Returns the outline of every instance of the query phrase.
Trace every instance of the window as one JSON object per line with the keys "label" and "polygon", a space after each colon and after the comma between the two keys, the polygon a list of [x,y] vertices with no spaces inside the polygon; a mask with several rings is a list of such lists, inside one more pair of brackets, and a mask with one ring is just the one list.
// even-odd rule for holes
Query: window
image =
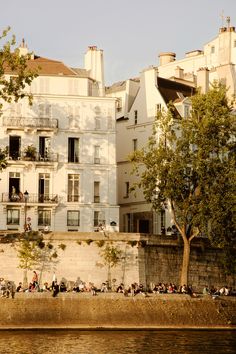
{"label": "window", "polygon": [[21,201],[21,193],[22,195],[20,188],[20,173],[18,172],[9,172],[9,196],[11,201]]}
{"label": "window", "polygon": [[98,181],[94,181],[94,203],[99,203],[100,201],[100,182]]}
{"label": "window", "polygon": [[49,201],[50,197],[49,193],[50,183],[50,174],[46,173],[39,173],[38,192],[39,190],[39,202],[42,203]]}
{"label": "window", "polygon": [[9,158],[13,160],[19,160],[21,155],[20,148],[21,150],[21,137],[19,136],[9,136]]}
{"label": "window", "polygon": [[77,163],[79,162],[79,138],[69,138],[68,141],[68,162]]}
{"label": "window", "polygon": [[215,52],[215,46],[212,46],[211,49],[211,54],[214,54]]}
{"label": "window", "polygon": [[96,164],[100,164],[100,146],[96,145],[95,147],[94,145],[94,163]]}
{"label": "window", "polygon": [[78,211],[68,210],[67,213],[67,226],[80,226],[80,211]]}
{"label": "window", "polygon": [[94,225],[95,227],[99,225],[99,211],[94,211]]}
{"label": "window", "polygon": [[79,201],[79,175],[77,174],[69,174],[68,177],[68,202],[75,202]]}
{"label": "window", "polygon": [[39,140],[39,159],[42,161],[49,161],[49,155],[50,151],[51,139],[50,137],[41,137],[40,135]]}
{"label": "window", "polygon": [[161,112],[161,104],[159,103],[160,104],[156,104],[156,114],[157,116],[158,112]]}
{"label": "window", "polygon": [[7,212],[7,225],[19,225],[20,221],[20,210],[16,209],[8,209]]}
{"label": "window", "polygon": [[123,197],[128,198],[129,196],[129,182],[125,182],[125,196]]}
{"label": "window", "polygon": [[138,121],[138,112],[136,109],[134,112],[134,124],[136,125]]}
{"label": "window", "polygon": [[118,98],[117,101],[117,109],[116,107],[118,113],[119,112],[122,110],[122,102],[121,98]]}
{"label": "window", "polygon": [[99,211],[94,211],[94,227],[104,228],[105,226],[105,218],[103,214],[103,212]]}
{"label": "window", "polygon": [[133,139],[133,151],[136,151],[137,149],[137,139]]}
{"label": "window", "polygon": [[191,108],[187,105],[185,105],[184,108],[184,117],[187,118],[189,117],[190,109]]}
{"label": "window", "polygon": [[95,117],[95,128],[96,130],[100,130],[101,128],[101,121],[100,117]]}
{"label": "window", "polygon": [[38,226],[51,226],[51,211],[49,210],[39,209],[38,212]]}

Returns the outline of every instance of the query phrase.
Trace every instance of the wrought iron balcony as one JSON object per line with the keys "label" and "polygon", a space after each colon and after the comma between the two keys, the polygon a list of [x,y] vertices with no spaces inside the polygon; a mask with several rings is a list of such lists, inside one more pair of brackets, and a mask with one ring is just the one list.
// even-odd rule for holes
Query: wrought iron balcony
{"label": "wrought iron balcony", "polygon": [[[54,194],[30,194],[29,192],[27,199],[27,204],[38,204],[42,203],[47,204],[58,204],[59,200],[58,195]],[[22,194],[21,192],[12,194],[6,193],[2,193],[1,202],[4,203],[14,203],[25,204],[26,202],[25,198],[23,194],[23,193]]]}
{"label": "wrought iron balcony", "polygon": [[34,128],[38,129],[43,128],[54,129],[58,128],[58,121],[57,119],[45,118],[33,118],[13,117],[3,117],[3,126],[10,128]]}
{"label": "wrought iron balcony", "polygon": [[20,152],[17,151],[10,153],[7,158],[10,161],[27,161],[46,162],[58,162],[58,154],[49,152],[45,153],[42,154],[37,152],[35,155],[36,156],[25,156],[25,154],[24,152]]}

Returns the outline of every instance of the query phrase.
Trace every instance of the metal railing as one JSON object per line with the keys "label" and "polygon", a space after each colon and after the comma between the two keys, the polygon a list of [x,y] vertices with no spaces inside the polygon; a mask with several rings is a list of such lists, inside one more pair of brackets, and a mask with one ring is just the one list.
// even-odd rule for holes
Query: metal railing
{"label": "metal railing", "polygon": [[[59,200],[58,195],[54,194],[28,194],[27,200],[27,204],[31,203],[34,204],[44,203],[53,204],[58,204]],[[24,196],[23,193],[22,194],[21,192],[12,194],[6,193],[2,193],[1,198],[1,202],[10,203],[20,203],[25,204],[26,201]]]}
{"label": "metal railing", "polygon": [[36,128],[47,128],[54,129],[58,128],[58,121],[57,119],[45,118],[36,118],[10,117],[3,117],[3,126],[19,128],[25,128],[29,127]]}
{"label": "metal railing", "polygon": [[8,160],[19,161],[27,161],[46,162],[58,162],[58,154],[56,153],[47,152],[46,154],[41,154],[38,152],[34,155],[36,156],[25,156],[25,153],[19,151],[18,153],[17,151],[8,155]]}

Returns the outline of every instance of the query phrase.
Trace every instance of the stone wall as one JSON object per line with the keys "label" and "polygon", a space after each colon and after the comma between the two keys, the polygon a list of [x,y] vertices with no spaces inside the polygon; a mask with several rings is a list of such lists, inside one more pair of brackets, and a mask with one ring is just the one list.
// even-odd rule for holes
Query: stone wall
{"label": "stone wall", "polygon": [[[179,280],[182,261],[182,253],[183,251],[181,239],[174,237],[163,236],[163,237],[126,233],[105,233],[101,232],[89,233],[83,233],[70,232],[66,233],[50,233],[44,237],[49,240],[56,247],[61,244],[66,246],[64,251],[60,249],[58,253],[57,263],[49,269],[43,269],[42,278],[42,283],[46,281],[51,283],[54,271],[58,280],[64,279],[72,282],[78,279],[87,282],[93,282],[96,286],[100,287],[101,283],[107,280],[108,276],[108,269],[101,255],[102,248],[99,245],[99,241],[104,240],[105,244],[111,242],[121,250],[121,258],[119,264],[115,267],[111,269],[111,279],[115,279],[117,284],[123,282],[127,286],[133,282],[142,283],[148,287],[160,282],[173,282],[179,285]],[[192,284],[195,291],[201,292],[205,285],[214,285],[218,287],[225,285],[236,287],[236,277],[227,277],[223,272],[220,260],[222,256],[220,251],[210,247],[206,240],[202,239],[192,243],[190,266],[189,283]],[[0,243],[0,276],[10,280],[14,280],[17,285],[19,281],[23,281],[23,270],[18,268],[19,261],[15,247],[12,244]],[[32,272],[28,271],[28,280],[30,281],[32,277]],[[39,274],[42,269],[42,264],[38,268]],[[92,243],[88,244],[92,239]]]}
{"label": "stone wall", "polygon": [[123,294],[100,294],[94,297],[89,294],[61,294],[56,298],[52,298],[51,294],[37,293],[24,293],[17,294],[15,299],[0,299],[0,329],[7,328],[65,328],[96,329],[107,328],[111,329],[130,328],[136,329],[161,328],[231,328],[235,328],[236,322],[236,298],[228,298],[216,300],[206,297],[202,297],[194,299],[186,295],[168,295],[162,294],[158,295],[152,294],[148,298],[138,295],[132,298],[123,296]]}

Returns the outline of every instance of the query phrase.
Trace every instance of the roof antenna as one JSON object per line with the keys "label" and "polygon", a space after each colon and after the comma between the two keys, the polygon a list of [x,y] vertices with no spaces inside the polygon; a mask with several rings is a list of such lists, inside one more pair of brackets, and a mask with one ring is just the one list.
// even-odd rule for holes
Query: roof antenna
{"label": "roof antenna", "polygon": [[223,9],[220,15],[222,22],[222,27],[224,27],[224,22],[225,18],[224,15],[224,11]]}
{"label": "roof antenna", "polygon": [[226,19],[228,29],[230,26],[230,16],[227,16]]}

